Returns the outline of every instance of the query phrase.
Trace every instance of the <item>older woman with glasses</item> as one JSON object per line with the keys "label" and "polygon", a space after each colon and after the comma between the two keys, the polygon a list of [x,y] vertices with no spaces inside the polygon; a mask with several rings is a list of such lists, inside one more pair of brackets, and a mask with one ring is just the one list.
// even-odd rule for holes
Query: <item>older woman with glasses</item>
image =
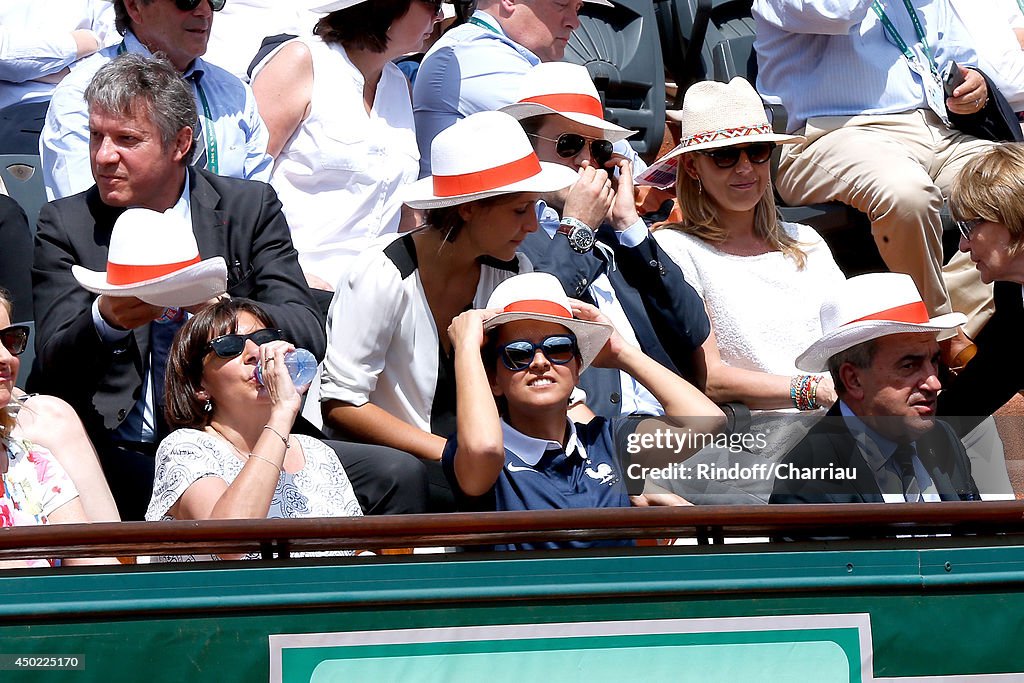
{"label": "older woman with glasses", "polygon": [[[286,42],[253,72],[253,87],[261,115],[270,133],[268,152],[276,159],[271,181],[284,207],[302,268],[312,288],[333,292],[345,258],[362,252],[374,236],[397,232],[404,213],[397,189],[417,179],[419,162],[408,79],[391,60],[420,49],[440,18],[441,0],[335,0],[312,9],[325,14],[315,26],[314,35]],[[404,226],[415,225],[410,212]]]}
{"label": "older woman with glasses", "polygon": [[[939,396],[939,413],[950,416],[989,416],[1024,387],[1024,366],[1019,357],[1020,340],[1024,334],[1024,304],[1021,299],[1024,282],[1024,147],[1020,144],[1004,144],[991,147],[971,158],[958,174],[951,187],[949,204],[961,234],[959,250],[969,253],[985,283],[994,283],[995,313],[974,340],[978,348],[977,355],[956,377],[945,383],[948,388]],[[971,427],[978,420],[968,420],[960,430]]]}
{"label": "older woman with glasses", "polygon": [[166,421],[175,431],[162,441],[157,451],[154,490],[145,519],[223,519],[358,516],[362,513],[348,478],[334,450],[316,438],[292,433],[305,387],[295,387],[284,363],[286,353],[294,349],[264,310],[253,302],[237,299],[220,301],[201,310],[184,324],[176,336],[168,358],[166,390]]}

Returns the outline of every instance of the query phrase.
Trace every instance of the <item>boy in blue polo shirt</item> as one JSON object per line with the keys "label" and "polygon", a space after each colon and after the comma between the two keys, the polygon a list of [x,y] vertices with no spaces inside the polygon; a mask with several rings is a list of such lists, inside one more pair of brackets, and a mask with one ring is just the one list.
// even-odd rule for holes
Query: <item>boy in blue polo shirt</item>
{"label": "boy in blue polo shirt", "polygon": [[[616,421],[597,417],[587,424],[574,424],[567,417],[568,399],[583,369],[592,364],[628,372],[659,399],[668,415],[710,417],[717,426],[725,419],[718,407],[692,385],[622,340],[606,317],[594,307],[568,298],[557,279],[546,273],[530,273],[508,279],[493,290],[487,309],[467,311],[456,318],[448,329],[454,347],[457,394],[457,433],[448,442],[442,456],[442,465],[461,510],[507,510],[624,507],[631,505],[612,433]],[[570,541],[502,546],[498,549],[580,547],[615,544]]]}

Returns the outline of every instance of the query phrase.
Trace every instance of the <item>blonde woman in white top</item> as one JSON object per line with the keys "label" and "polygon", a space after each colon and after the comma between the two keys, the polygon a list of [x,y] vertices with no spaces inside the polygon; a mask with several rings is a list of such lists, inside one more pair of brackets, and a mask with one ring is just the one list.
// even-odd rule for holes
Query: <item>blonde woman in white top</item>
{"label": "blonde woman in white top", "polygon": [[657,164],[678,164],[676,192],[684,220],[655,232],[659,244],[679,265],[688,281],[703,297],[713,328],[702,349],[707,363],[707,394],[716,402],[739,401],[754,409],[789,409],[812,410],[832,405],[836,397],[830,376],[801,374],[794,365],[797,354],[820,335],[819,308],[830,289],[844,279],[827,246],[811,227],[780,222],[775,206],[768,162],[775,145],[801,139],[773,133],[758,94],[747,81],[737,78],[730,83],[698,82],[686,94],[682,115],[684,130],[680,145]]}
{"label": "blonde woman in white top", "polygon": [[253,88],[261,115],[270,133],[268,152],[276,159],[271,181],[282,203],[307,281],[315,288],[333,291],[345,256],[361,253],[376,236],[398,231],[403,214],[398,188],[417,179],[419,161],[408,81],[391,60],[420,48],[440,16],[441,0],[335,0],[312,10],[326,14],[317,22],[313,36],[288,41],[265,61],[253,75]]}

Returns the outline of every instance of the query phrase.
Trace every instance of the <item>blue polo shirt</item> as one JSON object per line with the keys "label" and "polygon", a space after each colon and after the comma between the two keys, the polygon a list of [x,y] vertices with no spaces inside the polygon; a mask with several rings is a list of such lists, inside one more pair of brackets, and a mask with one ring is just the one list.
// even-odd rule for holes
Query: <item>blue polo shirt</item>
{"label": "blue polo shirt", "polygon": [[[568,422],[569,435],[564,450],[558,442],[537,439],[523,434],[502,421],[506,463],[491,490],[479,497],[468,496],[460,488],[454,472],[454,463],[457,446],[457,434],[449,439],[442,456],[442,468],[454,492],[459,511],[498,511],[624,507],[630,506],[624,479],[624,469],[617,456],[613,434],[614,422],[598,417],[585,425]],[[498,550],[577,548],[632,545],[632,541],[571,541],[515,544],[495,546]]]}

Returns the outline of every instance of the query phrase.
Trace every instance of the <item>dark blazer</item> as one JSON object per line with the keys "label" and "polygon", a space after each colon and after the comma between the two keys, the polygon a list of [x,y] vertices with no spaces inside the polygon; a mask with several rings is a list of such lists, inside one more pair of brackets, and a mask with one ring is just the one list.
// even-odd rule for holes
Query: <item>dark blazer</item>
{"label": "dark blazer", "polygon": [[[829,411],[782,460],[782,464],[803,468],[852,468],[857,473],[854,479],[826,479],[805,480],[776,478],[769,503],[839,503],[884,502],[883,498],[872,471],[848,428],[837,403]],[[915,442],[918,456],[927,469],[941,500],[981,500],[971,475],[970,462],[962,444],[948,424],[936,419],[935,427]]]}
{"label": "dark blazer", "polygon": [[[42,206],[34,251],[33,288],[38,366],[30,379],[30,390],[56,394],[70,403],[77,411],[94,440],[104,441],[123,421],[143,394],[144,359],[149,349],[149,324],[136,329],[119,344],[105,344],[97,334],[90,309],[97,296],[81,287],[70,272],[73,263],[98,271],[106,271],[108,246],[114,222],[124,210],[104,205],[94,185],[90,190]],[[309,349],[322,360],[326,344],[325,323],[317,309],[300,268],[280,202],[269,184],[223,177],[202,171],[189,173],[192,222],[201,257],[224,256],[228,266],[228,294],[258,301],[297,346]]]}
{"label": "dark blazer", "polygon": [[[552,238],[542,229],[530,234],[520,248],[530,260],[535,270],[553,274],[559,279],[568,295],[593,304],[588,288],[601,273],[606,273],[643,352],[687,379],[693,380],[692,354],[707,338],[710,332],[710,324],[700,297],[686,281],[677,265],[661,249],[650,235],[636,247],[624,247],[610,225],[603,225],[597,232],[598,240],[613,249],[615,265],[614,270],[602,251],[597,248],[584,255],[573,251],[566,236],[557,234]],[[596,414],[610,418],[620,415],[621,401],[620,375],[617,370],[591,367],[581,375],[580,385],[588,393],[588,405]]]}
{"label": "dark blazer", "polygon": [[1020,356],[1021,342],[1024,338],[1024,303],[1021,284],[1003,281],[994,283],[995,313],[974,340],[978,347],[977,354],[959,375],[944,381],[944,389],[938,398],[938,412],[953,425],[959,434],[966,434],[985,418],[1003,405],[1016,393],[1024,388],[1024,360]]}

